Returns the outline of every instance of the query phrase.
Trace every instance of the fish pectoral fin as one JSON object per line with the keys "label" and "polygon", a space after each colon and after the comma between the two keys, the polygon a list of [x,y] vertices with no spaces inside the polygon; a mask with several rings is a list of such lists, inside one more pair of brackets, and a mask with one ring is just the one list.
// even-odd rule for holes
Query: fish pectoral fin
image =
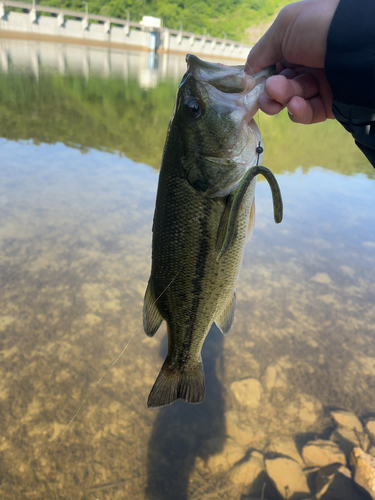
{"label": "fish pectoral fin", "polygon": [[151,285],[149,281],[145,294],[143,310],[143,325],[145,333],[150,337],[153,337],[159,328],[163,320],[157,308],[154,293]]}
{"label": "fish pectoral fin", "polygon": [[276,178],[270,170],[263,166],[254,166],[248,170],[242,179],[240,184],[234,194],[233,201],[231,205],[227,228],[223,244],[221,249],[217,257],[217,261],[230,249],[233,244],[233,240],[235,236],[235,232],[238,215],[240,211],[241,205],[246,192],[252,181],[257,175],[262,174],[266,179],[270,186],[272,194],[274,211],[274,218],[276,223],[281,223],[283,216],[283,206],[281,194]]}
{"label": "fish pectoral fin", "polygon": [[233,325],[235,317],[236,295],[236,291],[234,291],[233,295],[219,315],[215,320],[217,327],[219,328],[223,335],[226,335],[231,329]]}
{"label": "fish pectoral fin", "polygon": [[205,384],[202,360],[200,359],[192,366],[184,366],[179,369],[175,368],[167,356],[165,361],[151,391],[148,399],[147,406],[154,408],[166,406],[171,404],[179,398],[189,403],[194,404],[200,403],[204,399],[205,393]]}
{"label": "fish pectoral fin", "polygon": [[[223,246],[225,238],[227,231],[230,213],[233,200],[233,195],[229,195],[226,201],[226,205],[223,212],[218,229],[216,243],[215,247],[217,252],[219,253]],[[229,248],[233,245],[233,239],[232,241]]]}

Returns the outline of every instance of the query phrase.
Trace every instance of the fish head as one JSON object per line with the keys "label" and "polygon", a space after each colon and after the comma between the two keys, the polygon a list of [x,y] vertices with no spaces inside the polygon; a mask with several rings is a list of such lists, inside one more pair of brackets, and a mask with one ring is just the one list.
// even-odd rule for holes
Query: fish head
{"label": "fish head", "polygon": [[258,108],[258,97],[263,90],[267,77],[274,73],[274,67],[268,68],[252,76],[246,74],[243,66],[226,66],[221,64],[205,62],[192,55],[187,55],[187,70],[179,86],[174,110],[171,119],[171,126],[178,127],[183,149],[182,167],[188,182],[204,196],[209,198],[224,197],[237,188],[248,168],[262,161],[262,155],[256,152],[256,148],[262,144],[261,134],[254,118]]}

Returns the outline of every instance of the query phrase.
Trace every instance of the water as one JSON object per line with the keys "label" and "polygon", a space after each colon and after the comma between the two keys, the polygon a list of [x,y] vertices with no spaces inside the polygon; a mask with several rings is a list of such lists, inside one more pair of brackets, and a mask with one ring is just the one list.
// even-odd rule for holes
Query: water
{"label": "water", "polygon": [[[185,68],[183,59],[40,43],[0,40],[0,127],[1,349],[0,404],[1,497],[5,499],[125,499],[235,499],[252,491],[258,495],[265,480],[267,498],[275,498],[263,474],[253,485],[240,486],[233,476],[234,463],[242,463],[253,449],[269,454],[279,449],[279,442],[293,440],[300,446],[311,436],[328,433],[330,408],[352,409],[360,418],[375,412],[375,292],[374,172],[343,129],[335,122],[309,127],[290,125],[286,116],[260,119],[265,142],[265,164],[277,173],[285,204],[284,222],[274,225],[268,184],[257,183],[257,220],[251,243],[247,245],[239,282],[235,326],[225,339],[213,326],[203,349],[207,394],[203,404],[192,407],[180,401],[159,411],[146,409],[147,397],[164,358],[166,347],[165,326],[150,340],[141,329],[142,300],[150,269],[151,229],[161,152],[178,82]],[[135,331],[134,338],[125,353],[92,394],[69,429],[46,450],[49,444],[70,420],[88,391],[119,353]],[[246,406],[236,399],[236,382],[249,378],[254,395]]]}

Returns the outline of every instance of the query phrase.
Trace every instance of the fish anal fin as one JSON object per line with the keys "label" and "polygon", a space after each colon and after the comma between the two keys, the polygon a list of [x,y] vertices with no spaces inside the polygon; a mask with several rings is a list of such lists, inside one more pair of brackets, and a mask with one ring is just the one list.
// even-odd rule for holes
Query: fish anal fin
{"label": "fish anal fin", "polygon": [[163,320],[157,308],[156,303],[155,297],[150,282],[149,282],[145,293],[143,311],[143,325],[145,333],[150,337],[153,337],[159,328]]}
{"label": "fish anal fin", "polygon": [[154,408],[166,406],[171,404],[179,398],[191,404],[196,404],[203,401],[205,394],[205,385],[203,365],[200,358],[193,367],[185,367],[181,369],[175,369],[167,357],[165,361],[151,391],[148,399],[147,406]]}
{"label": "fish anal fin", "polygon": [[231,329],[233,325],[235,317],[236,295],[236,291],[234,291],[233,295],[226,305],[217,317],[216,316],[215,322],[218,328],[219,328],[223,335],[226,335]]}

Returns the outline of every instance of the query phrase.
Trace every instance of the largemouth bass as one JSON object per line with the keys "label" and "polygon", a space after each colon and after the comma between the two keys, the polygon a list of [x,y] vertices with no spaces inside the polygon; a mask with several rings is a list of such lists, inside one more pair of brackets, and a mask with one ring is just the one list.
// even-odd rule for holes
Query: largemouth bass
{"label": "largemouth bass", "polygon": [[245,74],[243,66],[230,67],[219,64],[208,63],[188,54],[186,72],[179,86],[174,108],[170,121],[161,166],[153,225],[152,268],[144,300],[143,319],[145,333],[152,338],[164,319],[167,323],[168,339],[168,354],[148,398],[148,407],[162,407],[180,398],[192,404],[204,400],[205,388],[201,351],[205,339],[214,321],[224,335],[230,331],[235,316],[236,282],[242,261],[245,243],[250,237],[254,223],[254,207],[255,175],[263,173],[271,185],[274,198],[275,220],[280,221],[282,217],[282,202],[276,181],[271,172],[261,166],[263,147],[259,129],[253,118],[258,108],[257,99],[273,69],[264,70],[252,77]]}

